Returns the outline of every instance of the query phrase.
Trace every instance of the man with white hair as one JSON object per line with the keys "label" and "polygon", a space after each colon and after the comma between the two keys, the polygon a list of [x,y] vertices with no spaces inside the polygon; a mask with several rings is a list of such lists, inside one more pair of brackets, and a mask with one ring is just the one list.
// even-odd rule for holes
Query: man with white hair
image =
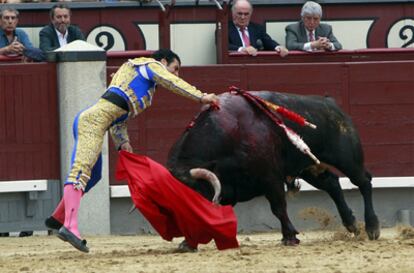
{"label": "man with white hair", "polygon": [[309,1],[303,5],[301,13],[301,21],[287,26],[285,30],[286,32],[286,47],[290,50],[313,51],[321,50],[326,51],[334,51],[342,49],[342,46],[332,32],[332,26],[320,22],[322,15],[322,8],[317,2]]}

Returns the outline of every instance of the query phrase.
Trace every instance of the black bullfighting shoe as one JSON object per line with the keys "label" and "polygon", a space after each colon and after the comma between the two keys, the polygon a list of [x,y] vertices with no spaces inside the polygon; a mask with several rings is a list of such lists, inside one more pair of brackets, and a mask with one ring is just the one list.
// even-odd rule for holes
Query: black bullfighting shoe
{"label": "black bullfighting shoe", "polygon": [[65,227],[63,225],[59,230],[57,237],[64,241],[66,241],[68,242],[77,249],[83,252],[87,253],[89,252],[89,248],[85,245],[87,244],[86,240],[82,240],[76,237],[76,235],[74,234]]}
{"label": "black bullfighting shoe", "polygon": [[52,216],[48,217],[45,221],[45,226],[50,229],[58,230],[64,225],[58,221]]}

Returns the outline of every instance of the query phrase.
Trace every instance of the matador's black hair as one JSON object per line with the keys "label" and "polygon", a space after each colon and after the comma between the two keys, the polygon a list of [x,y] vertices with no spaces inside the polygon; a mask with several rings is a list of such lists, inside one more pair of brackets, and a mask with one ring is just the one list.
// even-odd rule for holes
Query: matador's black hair
{"label": "matador's black hair", "polygon": [[158,61],[160,61],[164,58],[167,62],[167,66],[168,65],[176,59],[179,63],[181,66],[181,61],[178,55],[171,50],[169,49],[160,49],[156,51],[150,56],[154,59]]}

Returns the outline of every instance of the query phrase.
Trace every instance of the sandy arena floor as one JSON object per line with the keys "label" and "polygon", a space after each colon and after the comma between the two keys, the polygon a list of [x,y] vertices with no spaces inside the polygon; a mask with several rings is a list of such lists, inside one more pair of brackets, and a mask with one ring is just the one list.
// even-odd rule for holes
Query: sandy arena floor
{"label": "sandy arena floor", "polygon": [[175,253],[177,244],[182,240],[176,239],[171,243],[163,240],[158,236],[153,235],[127,236],[102,236],[88,237],[88,244],[91,249],[90,254],[83,254],[54,236],[10,237],[0,238],[0,272],[83,272],[107,273],[112,272],[126,273],[153,272],[163,273],[174,272],[253,272],[257,273],[264,272],[286,273],[291,272],[315,272],[322,273],[326,272],[339,273],[351,272],[390,273],[414,273],[414,229],[410,227],[401,227],[390,229],[382,229],[381,238],[377,241],[370,241],[365,238],[353,238],[343,231],[312,231],[300,234],[301,244],[295,247],[287,247],[280,244],[281,233],[277,232],[254,234],[242,234],[237,236],[241,245],[239,249],[220,251],[216,250],[214,243],[200,246],[197,253]]}

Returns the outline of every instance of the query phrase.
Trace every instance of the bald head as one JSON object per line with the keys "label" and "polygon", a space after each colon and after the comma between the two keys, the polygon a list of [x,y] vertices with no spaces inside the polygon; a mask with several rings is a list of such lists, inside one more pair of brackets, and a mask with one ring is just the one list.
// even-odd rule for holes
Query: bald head
{"label": "bald head", "polygon": [[245,27],[249,24],[250,20],[253,10],[253,8],[250,2],[246,0],[237,0],[232,7],[232,15],[234,24],[238,27]]}

